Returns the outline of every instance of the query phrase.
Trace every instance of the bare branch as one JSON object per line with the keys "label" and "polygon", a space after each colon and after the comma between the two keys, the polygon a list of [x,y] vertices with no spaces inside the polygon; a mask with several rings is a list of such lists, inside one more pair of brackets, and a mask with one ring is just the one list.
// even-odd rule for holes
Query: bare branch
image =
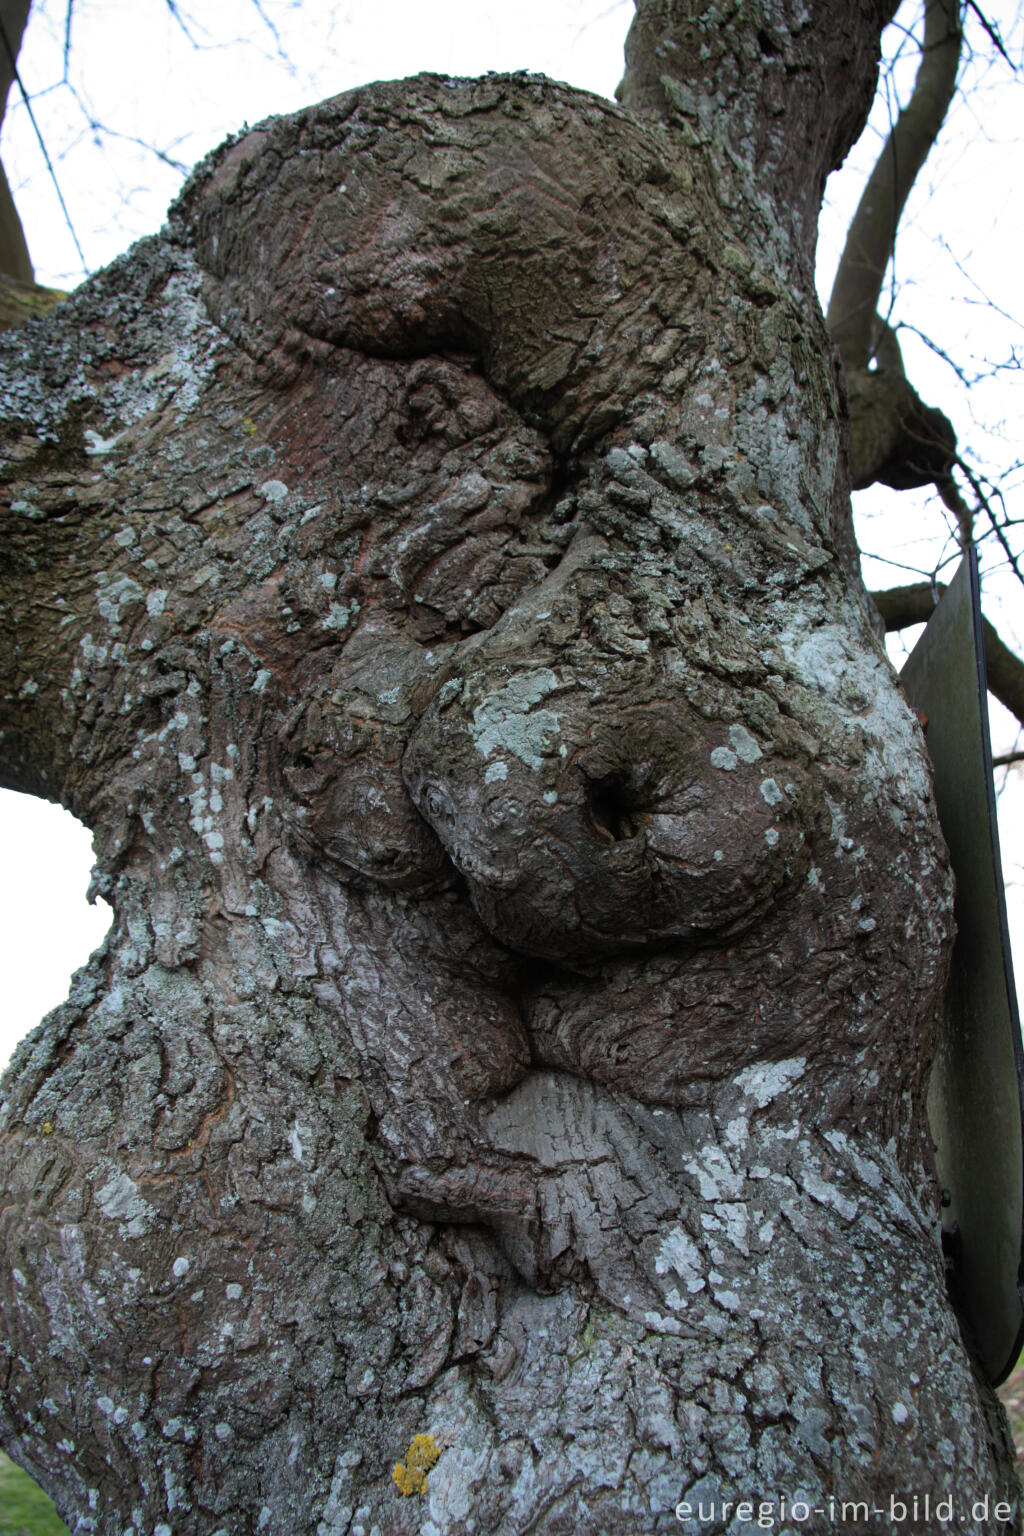
{"label": "bare branch", "polygon": [[[1024,725],[1024,661],[1006,646],[990,622],[983,618],[985,657],[989,691]],[[945,589],[945,585],[924,582],[870,594],[883,619],[887,632],[897,631],[921,623],[927,622]]]}
{"label": "bare branch", "polygon": [[0,37],[13,81],[17,84],[24,105],[36,137],[63,214],[84,271],[88,274],[89,268],[61,190],[50,156],[33,110],[31,100],[19,73],[16,61],[17,45],[13,44],[6,29],[0,20]]}
{"label": "bare branch", "polygon": [[974,0],[967,0],[968,8],[975,14],[997,51],[1009,65],[1013,72],[1017,74],[1017,67],[1010,57],[995,26],[988,19]]}
{"label": "bare branch", "polygon": [[165,0],[166,7],[172,18],[177,24],[193,47],[198,48],[198,44],[183,16],[175,0]]}
{"label": "bare branch", "polygon": [[1024,329],[1021,319],[1000,306],[985,291],[972,273],[968,271],[961,260],[957,257],[948,241],[940,236],[938,242],[941,248],[953,263],[960,276],[974,289],[978,296],[975,300],[965,299],[964,303],[983,306],[987,310],[991,310],[1018,329]]}
{"label": "bare branch", "polygon": [[978,480],[962,459],[958,458],[957,464],[968,480],[981,508],[986,512],[993,533],[1002,548],[1008,563],[1019,581],[1024,585],[1024,577],[1017,557],[1011,548],[1003,527],[997,519],[989,500],[985,495]]}
{"label": "bare branch", "polygon": [[[34,282],[34,270],[20,218],[11,195],[5,172],[0,166],[0,272],[22,285]],[[3,122],[11,86],[16,76],[16,61],[29,11],[28,0],[0,0],[0,126]]]}
{"label": "bare branch", "polygon": [[876,314],[885,272],[893,253],[898,225],[908,194],[938,134],[954,91],[962,41],[959,0],[927,0],[922,58],[911,99],[898,118],[869,179],[849,229],[829,303],[827,322],[848,370],[867,368],[876,344]]}
{"label": "bare branch", "polygon": [[917,327],[907,322],[901,322],[899,329],[905,330],[918,337],[924,345],[947,364],[953,372],[963,387],[969,389],[977,379],[970,378],[965,371],[943,348]]}
{"label": "bare branch", "polygon": [[271,35],[274,43],[274,51],[278,59],[287,66],[289,72],[294,73],[294,68],[282,43],[280,32],[274,21],[268,14],[261,0],[251,0],[251,4],[257,15]]}
{"label": "bare branch", "polygon": [[[183,177],[188,173],[190,166],[172,155],[169,149],[163,149],[141,137],[123,132],[111,127],[96,117],[80,90],[68,80],[65,85],[79,109],[89,129],[93,134],[134,144]],[[188,135],[182,135],[179,143]]]}
{"label": "bare branch", "polygon": [[66,83],[69,77],[71,45],[71,36],[74,0],[67,0],[63,49],[63,78]]}

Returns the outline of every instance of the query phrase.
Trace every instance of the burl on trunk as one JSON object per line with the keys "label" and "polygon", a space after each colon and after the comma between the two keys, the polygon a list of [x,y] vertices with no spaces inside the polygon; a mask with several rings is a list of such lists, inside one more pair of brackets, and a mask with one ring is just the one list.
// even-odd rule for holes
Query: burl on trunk
{"label": "burl on trunk", "polygon": [[961,1530],[1016,1528],[1012,1454],[994,1397],[977,1380],[946,1299],[922,1101],[950,931],[950,886],[920,733],[871,626],[850,533],[841,385],[809,272],[820,189],[866,112],[884,6],[767,3],[730,12],[649,3],[635,20],[620,107],[536,77],[419,78],[360,90],[240,136],[200,167],[161,237],[141,244],[46,320],[4,342],[3,782],[65,802],[97,832],[98,886],[117,914],[109,942],[15,1059],[2,1088],[2,1441],[47,1487],[76,1533],[149,1536],[500,1536],[733,1529],[725,1501],[807,1507],[801,1530],[835,1530],[841,1501],[1005,1500],[1011,1518]]}

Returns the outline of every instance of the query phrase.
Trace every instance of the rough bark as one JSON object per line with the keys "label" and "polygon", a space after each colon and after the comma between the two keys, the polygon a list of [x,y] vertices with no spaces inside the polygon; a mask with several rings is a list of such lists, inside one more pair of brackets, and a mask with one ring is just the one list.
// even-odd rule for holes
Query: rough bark
{"label": "rough bark", "polygon": [[756,0],[752,3],[694,4],[681,0],[639,0],[626,44],[626,75],[617,93],[624,106],[640,116],[688,121],[690,134],[720,139],[729,155],[742,161],[756,178],[763,196],[772,199],[775,224],[782,209],[812,258],[826,176],[840,165],[864,125],[876,84],[879,33],[896,11],[896,0],[864,0],[832,9],[826,28],[797,0]]}
{"label": "rough bark", "polygon": [[[375,85],[246,134],[200,168],[168,228],[3,347],[8,557],[3,567],[3,782],[68,803],[97,832],[97,886],[115,907],[114,932],[63,1006],[20,1049],[2,1086],[2,1437],[80,1532],[195,1535],[678,1531],[677,1500],[802,1497],[821,1509],[802,1529],[831,1531],[830,1502],[929,1493],[1017,1502],[1005,1421],[974,1370],[946,1298],[922,1097],[949,944],[950,888],[920,733],[878,644],[852,559],[836,365],[808,274],[804,213],[710,122],[650,121],[536,77]],[[390,1474],[420,1432],[442,1448],[424,1493],[404,1496]],[[857,10],[852,100],[866,100],[879,21]],[[827,50],[838,11],[824,4],[772,33]],[[758,46],[754,8],[714,13],[736,59]],[[757,116],[739,75],[727,110]]]}

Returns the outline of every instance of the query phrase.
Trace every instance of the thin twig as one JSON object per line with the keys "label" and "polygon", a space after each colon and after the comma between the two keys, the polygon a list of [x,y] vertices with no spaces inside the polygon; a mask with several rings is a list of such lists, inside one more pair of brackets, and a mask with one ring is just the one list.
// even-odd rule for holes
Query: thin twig
{"label": "thin twig", "polygon": [[1011,70],[1016,74],[1018,69],[1008,54],[996,29],[988,20],[974,0],[967,0],[968,7],[978,18],[983,28],[998,52],[1010,66]]}
{"label": "thin twig", "polygon": [[985,511],[994,534],[1002,548],[1008,563],[1020,582],[1024,585],[1024,574],[1021,570],[1017,557],[1012,551],[1003,529],[998,522],[988,499],[985,495],[978,480],[959,456],[956,463],[968,480],[981,508]]}
{"label": "thin twig", "polygon": [[[919,577],[922,573],[921,567],[917,565],[912,565],[873,553],[863,548],[861,552],[863,558],[872,560],[898,570],[902,570]],[[933,585],[936,581],[939,573],[943,568],[962,556],[962,552],[958,543],[952,552],[940,560],[929,578]]]}
{"label": "thin twig", "polygon": [[[102,122],[93,114],[87,101],[77,87],[68,80],[66,87],[81,113],[90,132],[136,145],[182,176],[186,175],[191,167],[187,164],[174,158],[169,150],[162,150],[143,138],[113,128]],[[185,139],[186,135],[182,135],[180,141]]]}
{"label": "thin twig", "polygon": [[981,303],[1018,328],[1024,328],[1020,318],[1003,309],[989,297],[974,276],[967,271],[962,262],[955,254],[947,240],[939,235],[938,240],[939,247],[944,250],[960,274],[969,285],[974,288],[979,296],[979,300],[963,299],[965,304]]}
{"label": "thin twig", "polygon": [[199,45],[193,36],[181,14],[175,0],[165,0],[165,3],[171,16],[177,23],[189,42],[193,47],[198,49]]}
{"label": "thin twig", "polygon": [[278,57],[287,63],[291,63],[283,49],[279,31],[276,25],[266,12],[260,0],[250,0],[253,8],[272,36]]}
{"label": "thin twig", "polygon": [[962,385],[967,389],[971,388],[973,384],[978,382],[978,377],[971,379],[947,352],[916,326],[908,322],[901,321],[896,328],[900,330],[906,330],[917,336],[924,344],[950,367]]}
{"label": "thin twig", "polygon": [[72,20],[74,0],[67,0],[65,20],[65,27],[63,51],[63,79],[66,84],[69,77]]}

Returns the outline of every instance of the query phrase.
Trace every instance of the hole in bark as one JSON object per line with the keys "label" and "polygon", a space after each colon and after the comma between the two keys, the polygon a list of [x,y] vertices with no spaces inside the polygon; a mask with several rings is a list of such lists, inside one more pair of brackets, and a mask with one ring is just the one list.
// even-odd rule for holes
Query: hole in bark
{"label": "hole in bark", "polygon": [[778,56],[781,50],[772,37],[765,30],[760,30],[757,35],[758,43],[762,53],[765,58],[773,58]]}
{"label": "hole in bark", "polygon": [[636,813],[629,787],[621,778],[609,776],[601,779],[588,782],[586,808],[591,829],[600,840],[606,842],[618,842],[637,836],[638,824]]}
{"label": "hole in bark", "polygon": [[[461,642],[470,636],[492,627],[490,623],[476,620],[467,616],[453,621],[448,619],[438,611],[425,604],[419,604],[408,609],[411,635],[421,645],[437,645]],[[494,622],[500,614],[496,612]]]}

